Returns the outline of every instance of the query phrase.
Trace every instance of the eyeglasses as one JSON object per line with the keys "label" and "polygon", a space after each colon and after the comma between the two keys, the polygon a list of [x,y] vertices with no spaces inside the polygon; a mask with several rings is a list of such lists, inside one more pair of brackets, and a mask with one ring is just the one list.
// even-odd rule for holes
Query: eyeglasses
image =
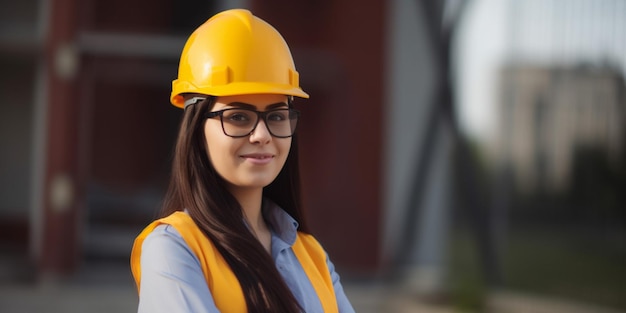
{"label": "eyeglasses", "polygon": [[270,134],[275,137],[280,138],[287,138],[294,135],[300,112],[294,109],[275,109],[263,112],[248,109],[238,108],[230,108],[212,112],[207,112],[204,117],[207,118],[213,118],[219,116],[224,134],[228,136],[237,138],[241,137],[245,137],[251,134],[256,128],[261,118],[262,118]]}

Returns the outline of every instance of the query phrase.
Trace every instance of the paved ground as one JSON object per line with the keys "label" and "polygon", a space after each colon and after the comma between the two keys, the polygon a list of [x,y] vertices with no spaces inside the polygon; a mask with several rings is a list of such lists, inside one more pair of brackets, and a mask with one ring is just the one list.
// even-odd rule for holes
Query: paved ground
{"label": "paved ground", "polygon": [[[136,312],[137,298],[128,266],[124,262],[113,263],[91,264],[69,278],[48,277],[35,279],[32,269],[24,265],[21,260],[0,255],[0,312],[5,313],[73,313]],[[375,282],[360,282],[345,280],[344,287],[346,292],[357,312],[364,313],[394,312],[403,313],[415,312],[428,313],[436,313],[453,312],[449,309],[430,306],[419,302],[384,284]]]}
{"label": "paved ground", "polygon": [[[13,285],[0,287],[0,312],[13,313],[53,313],[58,312],[73,313],[135,312],[137,303],[135,290],[128,286],[56,286],[52,285],[44,286]],[[381,292],[378,287],[369,287],[347,286],[346,290],[357,312],[364,313],[377,312],[390,312],[407,313],[411,312],[436,313],[453,312],[444,308],[431,307],[399,296],[395,299],[388,297],[386,292]]]}
{"label": "paved ground", "polygon": [[[6,254],[0,254],[0,313],[107,313],[136,312],[137,298],[128,266],[122,262],[115,263],[91,264],[70,278],[61,279],[52,277],[35,280],[31,268],[18,259],[6,258]],[[425,303],[402,288],[380,282],[363,282],[344,280],[343,284],[346,292],[357,312],[362,313],[409,313],[413,312],[426,313],[448,313],[457,312],[449,306]],[[625,313],[569,300],[560,300],[500,291],[492,293],[486,312],[521,313]]]}

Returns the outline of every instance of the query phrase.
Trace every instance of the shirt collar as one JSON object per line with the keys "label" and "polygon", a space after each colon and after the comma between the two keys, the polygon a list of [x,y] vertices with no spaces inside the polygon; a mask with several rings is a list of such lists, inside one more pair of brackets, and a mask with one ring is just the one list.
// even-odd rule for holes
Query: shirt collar
{"label": "shirt collar", "polygon": [[297,236],[298,222],[285,211],[272,201],[264,197],[263,206],[263,213],[276,236],[286,243],[290,245],[294,244]]}

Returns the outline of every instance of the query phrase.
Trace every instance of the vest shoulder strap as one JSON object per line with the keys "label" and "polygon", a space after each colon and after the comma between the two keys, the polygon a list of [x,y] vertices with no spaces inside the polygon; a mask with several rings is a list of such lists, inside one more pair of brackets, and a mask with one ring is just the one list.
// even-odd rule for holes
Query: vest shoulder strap
{"label": "vest shoulder strap", "polygon": [[227,263],[211,241],[203,233],[188,214],[178,211],[164,218],[155,221],[146,227],[137,238],[134,243],[131,255],[131,268],[138,290],[140,285],[141,273],[140,261],[141,249],[144,239],[159,225],[164,224],[168,224],[174,227],[181,235],[185,242],[198,259],[203,271],[204,277],[211,292],[215,303],[221,312],[247,312],[247,308],[244,296],[238,280]]}
{"label": "vest shoulder strap", "polygon": [[317,240],[312,235],[299,232],[292,248],[314,288],[325,312],[338,312],[338,310],[334,288],[327,263],[327,256],[324,250]]}
{"label": "vest shoulder strap", "polygon": [[[217,307],[223,312],[246,312],[247,308],[241,287],[236,277],[226,262],[210,240],[203,233],[188,214],[181,212],[175,212],[167,217],[154,221],[139,234],[134,243],[131,255],[131,269],[138,291],[140,287],[141,275],[140,259],[142,244],[146,237],[159,225],[168,224],[174,227],[181,235],[184,240],[199,260],[204,275]],[[299,232],[292,248],[314,288],[325,312],[338,312],[335,293],[327,263],[327,257],[325,251],[316,239],[311,235]]]}

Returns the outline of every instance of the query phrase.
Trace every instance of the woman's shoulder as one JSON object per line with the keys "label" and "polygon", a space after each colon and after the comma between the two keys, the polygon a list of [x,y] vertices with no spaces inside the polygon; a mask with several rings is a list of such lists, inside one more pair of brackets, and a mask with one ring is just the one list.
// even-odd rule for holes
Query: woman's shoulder
{"label": "woman's shoulder", "polygon": [[151,247],[158,249],[175,249],[179,251],[188,252],[192,250],[193,244],[188,241],[196,239],[194,235],[197,227],[189,215],[182,211],[177,211],[163,218],[156,220],[147,227],[139,237],[143,237],[143,241],[142,245],[144,249]]}
{"label": "woman's shoulder", "polygon": [[145,239],[147,240],[151,238],[158,240],[171,240],[183,243],[187,245],[193,246],[195,241],[201,241],[206,244],[206,240],[208,244],[212,244],[193,220],[190,215],[183,211],[178,211],[155,221],[146,229],[152,229]]}
{"label": "woman's shoulder", "polygon": [[147,235],[145,240],[182,240],[182,235],[170,224],[159,224]]}
{"label": "woman's shoulder", "polygon": [[143,241],[142,247],[143,253],[150,250],[166,255],[172,252],[184,252],[189,251],[189,247],[180,233],[176,228],[169,224],[160,224],[153,229],[145,238]]}

